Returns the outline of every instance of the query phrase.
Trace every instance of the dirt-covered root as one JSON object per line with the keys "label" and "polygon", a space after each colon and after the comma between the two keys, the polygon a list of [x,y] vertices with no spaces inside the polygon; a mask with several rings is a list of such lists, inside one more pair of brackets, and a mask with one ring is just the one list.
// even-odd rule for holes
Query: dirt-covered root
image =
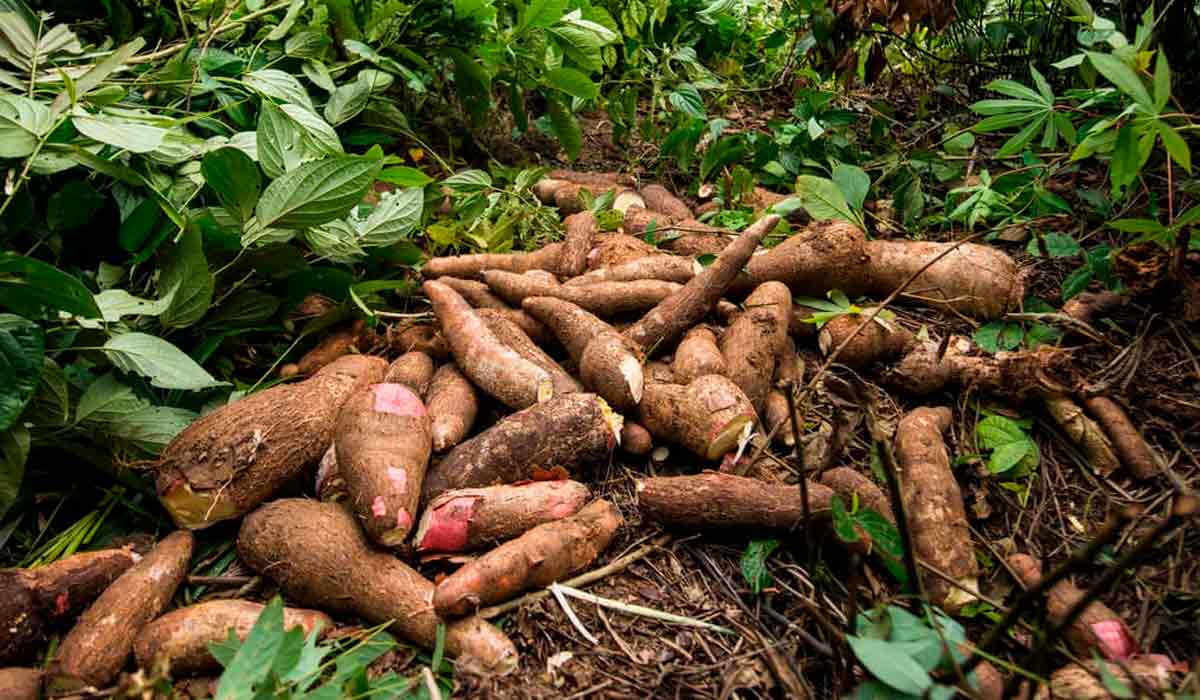
{"label": "dirt-covered root", "polygon": [[422,484],[431,453],[431,424],[426,408],[417,394],[403,384],[380,383],[360,389],[344,405],[338,419],[335,440],[339,473],[345,482],[350,504],[370,539],[383,547],[397,547],[405,541],[415,522]]}
{"label": "dirt-covered root", "polygon": [[425,353],[417,351],[404,354],[392,362],[385,371],[384,382],[405,385],[419,396],[423,396],[427,392],[430,382],[435,371],[435,362]]}
{"label": "dirt-covered root", "polygon": [[879,298],[884,298],[898,289],[913,275],[932,262],[909,284],[901,296],[927,306],[950,309],[973,318],[992,319],[1018,307],[1024,297],[1024,280],[1013,259],[998,248],[980,244],[874,240],[864,244],[868,262],[862,269],[864,285],[861,292]]}
{"label": "dirt-covered root", "polygon": [[795,294],[822,297],[831,289],[838,289],[852,296],[861,294],[864,288],[865,237],[862,231],[853,225],[842,222],[824,222],[814,224],[796,233],[778,245],[751,258],[745,266],[754,285],[769,281],[784,282]]}
{"label": "dirt-covered root", "polygon": [[435,281],[427,281],[422,287],[433,306],[458,367],[476,386],[511,408],[518,410],[548,399],[555,392],[552,377],[542,368],[526,359],[498,339],[485,322],[459,295],[447,286]]}
{"label": "dirt-covered root", "polygon": [[[1142,697],[1139,688],[1148,688],[1154,691],[1168,691],[1172,688],[1170,664],[1164,657],[1153,655],[1144,655],[1129,659],[1123,667],[1113,663],[1089,660],[1079,664],[1069,664],[1051,674],[1048,685],[1039,686],[1033,700],[1114,700],[1118,697]],[[1107,688],[1100,666],[1104,662],[1106,672],[1118,681],[1122,687],[1134,695],[1117,696]]]}
{"label": "dirt-covered root", "polygon": [[1054,393],[1066,391],[1056,378],[1066,365],[1068,353],[1045,347],[1026,352],[999,352],[994,355],[983,354],[970,339],[955,335],[946,342],[945,352],[940,354],[940,343],[932,341],[916,342],[904,356],[887,370],[883,378],[890,386],[912,395],[922,396],[937,393],[948,387],[969,387],[985,392],[1021,400],[1048,392]]}
{"label": "dirt-covered root", "polygon": [[830,319],[818,332],[818,346],[826,357],[842,346],[843,342],[849,341],[837,356],[837,362],[855,369],[861,369],[877,362],[890,360],[902,354],[911,347],[915,340],[915,336],[897,323],[878,314],[869,320],[865,315],[869,310],[863,314],[846,314]]}
{"label": "dirt-covered root", "polygon": [[1099,292],[1083,292],[1064,303],[1062,307],[1062,313],[1084,323],[1090,324],[1096,320],[1122,307],[1128,302],[1129,298],[1125,295],[1107,291]]}
{"label": "dirt-covered root", "polygon": [[515,324],[536,343],[543,345],[552,341],[552,336],[544,325],[519,309],[515,309],[493,293],[487,285],[481,281],[444,277],[439,280],[459,293],[475,309],[492,309],[496,313],[502,315]]}
{"label": "dirt-covered root", "polygon": [[589,489],[581,483],[568,480],[534,481],[515,484],[448,491],[433,499],[426,508],[414,537],[414,545],[419,552],[460,552],[494,546],[518,536],[539,525],[568,517],[584,506],[590,497]]}
{"label": "dirt-covered root", "polygon": [[1134,477],[1141,480],[1152,479],[1161,473],[1161,461],[1121,406],[1109,398],[1097,396],[1083,400],[1084,409],[1104,430],[1121,462]]}
{"label": "dirt-covered root", "polygon": [[481,607],[505,601],[526,590],[544,587],[590,565],[609,544],[623,521],[619,511],[608,501],[597,499],[572,515],[536,526],[516,539],[507,542],[466,564],[438,584],[434,596],[434,605],[440,615],[448,617],[461,616]]}
{"label": "dirt-covered root", "polygon": [[579,376],[584,386],[598,394],[619,411],[633,411],[641,400],[644,384],[642,350],[602,320],[572,303],[549,297],[529,297],[523,301],[523,309],[551,328],[579,369]]}
{"label": "dirt-covered root", "polygon": [[940,577],[921,571],[923,585],[930,602],[952,613],[976,598],[971,592],[978,593],[978,569],[960,488],[950,467],[949,453],[942,436],[952,421],[952,412],[948,407],[914,409],[903,416],[896,430],[895,449],[900,472],[903,501],[916,556],[936,568],[962,587],[953,586]]}
{"label": "dirt-covered root", "polygon": [[331,445],[319,462],[314,483],[314,492],[319,500],[329,502],[344,502],[348,497],[345,481],[341,474],[337,459],[336,442]]}
{"label": "dirt-covered root", "polygon": [[[552,204],[565,214],[572,214],[586,211],[592,200],[612,192],[613,198],[613,210],[623,211],[632,206],[645,206],[644,200],[637,191],[619,184],[602,184],[590,185],[573,182],[561,181],[554,185],[546,184],[545,180],[538,184],[536,193],[546,204]],[[543,195],[550,195],[552,189],[552,199],[548,200]]]}
{"label": "dirt-covered root", "polygon": [[1060,395],[1043,396],[1042,404],[1046,412],[1080,450],[1092,471],[1099,475],[1106,476],[1117,470],[1121,464],[1111,442],[1100,425],[1086,415],[1081,407],[1070,396]]}
{"label": "dirt-covered root", "polygon": [[640,238],[620,233],[609,233],[598,236],[594,239],[592,249],[588,254],[588,270],[593,270],[611,267],[649,256],[663,254],[658,249],[650,245]]}
{"label": "dirt-covered root", "polygon": [[453,363],[441,366],[434,374],[426,399],[426,407],[431,423],[432,448],[436,452],[440,453],[460,443],[470,432],[478,413],[479,403],[478,395],[474,387]]}
{"label": "dirt-covered root", "polygon": [[7,700],[40,700],[42,696],[42,687],[43,673],[40,669],[15,667],[0,668],[0,698]]}
{"label": "dirt-covered root", "polygon": [[648,353],[673,345],[682,334],[710,313],[743,268],[765,236],[779,221],[778,216],[768,216],[751,225],[708,266],[686,283],[683,287],[650,310],[642,319],[626,330],[625,335],[633,340]]}
{"label": "dirt-covered root", "polygon": [[726,367],[725,375],[741,388],[756,409],[761,409],[772,386],[777,359],[786,346],[792,303],[791,294],[787,286],[780,282],[766,282],[759,286],[744,302],[744,310],[724,332],[719,343]]}
{"label": "dirt-covered root", "polygon": [[653,360],[646,363],[644,373],[646,384],[654,383],[677,384],[672,367],[663,361]]}
{"label": "dirt-covered root", "polygon": [[48,692],[59,693],[88,686],[103,688],[116,679],[131,653],[135,639],[145,625],[162,613],[186,575],[194,544],[193,535],[187,531],[178,531],[165,538],[151,551],[113,582],[88,608],[63,640],[47,673],[46,687]]}
{"label": "dirt-covered root", "polygon": [[716,460],[734,449],[752,431],[755,420],[755,409],[740,388],[726,377],[715,375],[704,375],[687,384],[647,383],[640,406],[640,422],[656,438],[682,446],[704,459]]}
{"label": "dirt-covered root", "polygon": [[[753,531],[790,531],[800,526],[804,519],[800,487],[763,481],[719,472],[707,471],[700,474],[671,477],[652,477],[638,480],[635,485],[639,510],[644,517],[668,528],[690,530],[710,530],[737,529]],[[814,482],[807,484],[811,517],[828,517],[833,492],[829,488]]]}
{"label": "dirt-covered root", "polygon": [[[1137,642],[1132,632],[1116,612],[1100,601],[1092,601],[1064,634],[1064,638],[1073,651],[1084,657],[1091,657],[1095,651],[1109,659],[1126,660],[1138,652]],[[1056,624],[1063,620],[1073,606],[1085,596],[1085,592],[1069,580],[1062,580],[1053,585],[1047,593],[1046,604],[1047,619]],[[1018,553],[1008,557],[1007,561],[1027,588],[1036,586],[1042,579],[1042,564],[1035,557]]]}
{"label": "dirt-covered root", "polygon": [[558,395],[583,391],[583,385],[577,380],[514,323],[505,316],[492,309],[481,309],[476,312],[499,341],[523,358],[544,370],[551,378],[554,395]]}
{"label": "dirt-covered root", "polygon": [[458,255],[432,258],[422,268],[422,274],[427,278],[452,277],[466,279],[479,279],[484,270],[502,270],[520,274],[530,270],[547,270],[553,272],[558,270],[563,244],[555,243],[547,245],[536,251],[499,254],[491,253]]}
{"label": "dirt-covered root", "polygon": [[556,273],[565,277],[573,277],[583,274],[587,267],[587,257],[592,248],[592,243],[598,232],[598,223],[594,214],[590,211],[584,211],[568,216],[564,221],[565,237],[563,242],[562,251]]}
{"label": "dirt-covered root", "polygon": [[878,485],[865,475],[850,467],[838,467],[827,471],[820,476],[819,482],[828,487],[841,497],[848,507],[852,498],[856,499],[861,506],[875,511],[894,524],[895,518],[890,500]]}
{"label": "dirt-covered root", "polygon": [[764,427],[768,434],[773,435],[773,443],[783,447],[790,448],[794,446],[796,441],[791,421],[791,409],[784,390],[773,389],[768,394],[763,404],[762,412],[764,423]]}
{"label": "dirt-covered root", "polygon": [[556,169],[549,172],[541,182],[548,180],[563,180],[585,185],[597,186],[620,185],[632,188],[636,183],[633,176],[616,172],[596,171],[590,171],[586,172],[567,169]]}
{"label": "dirt-covered root", "polygon": [[180,432],[162,452],[157,467],[157,487],[160,500],[179,526],[190,529],[201,529],[248,512],[294,480],[320,459],[333,440],[334,428],[341,406],[357,388],[381,381],[388,363],[379,358],[351,354],[335,361],[304,382],[265,389],[207,414]]}
{"label": "dirt-covered root", "polygon": [[776,387],[789,387],[797,385],[802,381],[805,367],[804,361],[797,352],[795,343],[790,336],[785,336],[776,358],[773,382]]}
{"label": "dirt-covered root", "polygon": [[[437,642],[439,624],[444,624],[433,610],[434,585],[394,556],[371,547],[353,516],[341,506],[304,499],[279,499],[263,506],[244,519],[237,540],[238,555],[249,567],[276,582],[289,601],[332,613],[358,616],[374,624],[388,624],[393,632],[431,651]],[[493,673],[509,673],[517,667],[518,655],[514,645],[502,631],[476,617],[446,624],[445,647],[450,656]]]}
{"label": "dirt-covered root", "polygon": [[642,312],[653,307],[680,290],[682,286],[675,283],[656,280],[640,280],[617,282],[602,282],[586,285],[572,286],[562,285],[537,278],[498,271],[489,271],[483,275],[490,287],[498,294],[514,305],[520,306],[524,299],[531,297],[550,297],[568,301],[594,314],[605,316],[614,316]]}
{"label": "dirt-covered root", "polygon": [[610,267],[602,267],[565,281],[564,286],[578,286],[592,284],[599,282],[628,281],[650,279],[684,284],[704,268],[695,258],[674,255],[656,254],[638,258]]}
{"label": "dirt-covered root", "polygon": [[299,359],[296,363],[283,365],[279,371],[280,377],[309,376],[341,357],[359,351],[359,343],[365,332],[365,324],[360,319],[347,327],[328,334],[315,346]]}
{"label": "dirt-covered root", "polygon": [[428,472],[424,484],[423,502],[427,504],[444,491],[518,482],[557,470],[573,471],[603,461],[615,446],[620,433],[622,419],[597,395],[585,393],[563,395],[506,417],[487,430],[457,446]]}
{"label": "dirt-covered root", "polygon": [[5,569],[0,571],[0,665],[31,662],[42,647],[50,633],[73,620],[115,580],[136,562],[138,555],[128,549],[109,549],[73,555],[45,566],[32,569]]}
{"label": "dirt-covered root", "polygon": [[650,184],[641,188],[640,193],[645,203],[645,208],[652,211],[660,212],[676,221],[693,219],[694,215],[690,207],[666,188],[659,184]]}
{"label": "dirt-covered root", "polygon": [[[221,666],[210,651],[210,645],[225,641],[231,632],[244,641],[266,606],[246,600],[213,600],[177,609],[160,617],[143,627],[134,644],[135,657],[139,666],[148,669],[159,663],[165,662],[173,677],[194,675],[221,670]],[[284,629],[300,628],[306,637],[318,628],[324,633],[332,629],[332,619],[318,611],[284,607],[283,612]]]}
{"label": "dirt-covered root", "polygon": [[620,439],[620,447],[627,454],[642,456],[650,454],[654,447],[653,437],[645,427],[631,420],[627,419],[623,422]]}
{"label": "dirt-covered root", "polygon": [[447,342],[439,327],[435,323],[423,322],[390,325],[386,328],[385,337],[387,345],[394,354],[402,354],[415,351],[424,352],[436,361],[445,361],[451,359],[451,353]]}
{"label": "dirt-covered root", "polygon": [[681,384],[687,384],[699,377],[712,374],[725,375],[727,370],[725,358],[720,349],[716,334],[708,326],[696,326],[688,331],[677,347],[672,360],[671,369],[675,381]]}

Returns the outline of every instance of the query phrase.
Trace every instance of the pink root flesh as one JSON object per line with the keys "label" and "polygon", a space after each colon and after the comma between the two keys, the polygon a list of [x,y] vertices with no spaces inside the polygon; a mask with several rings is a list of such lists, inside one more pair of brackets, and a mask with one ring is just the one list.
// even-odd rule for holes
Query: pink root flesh
{"label": "pink root flesh", "polygon": [[406,509],[400,509],[397,513],[396,522],[397,529],[408,530],[412,526],[412,518]]}
{"label": "pink root flesh", "polygon": [[420,398],[410,389],[406,385],[392,383],[374,384],[372,390],[374,394],[374,410],[378,413],[386,413],[401,416],[422,417],[426,415],[426,409]]}
{"label": "pink root flesh", "polygon": [[372,512],[375,517],[380,518],[385,517],[387,512],[386,504],[382,496],[376,496],[372,504]]}
{"label": "pink root flesh", "polygon": [[1091,625],[1091,630],[1097,639],[1102,652],[1111,660],[1125,660],[1137,653],[1137,645],[1131,634],[1122,621],[1116,620],[1105,620]]}
{"label": "pink root flesh", "polygon": [[395,467],[389,467],[387,470],[387,475],[394,488],[399,492],[403,492],[405,490],[407,481],[407,473],[405,470]]}
{"label": "pink root flesh", "polygon": [[417,548],[424,551],[439,551],[452,552],[461,550],[467,545],[469,522],[477,499],[473,497],[459,497],[451,500],[430,511],[425,521],[423,534]]}

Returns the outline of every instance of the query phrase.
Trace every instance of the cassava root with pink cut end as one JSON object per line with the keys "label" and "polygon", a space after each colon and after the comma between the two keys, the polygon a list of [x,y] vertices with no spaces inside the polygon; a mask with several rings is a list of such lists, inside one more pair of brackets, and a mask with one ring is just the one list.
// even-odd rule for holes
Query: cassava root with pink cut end
{"label": "cassava root with pink cut end", "polygon": [[1135,478],[1143,480],[1151,479],[1162,473],[1161,461],[1121,406],[1114,401],[1106,397],[1095,396],[1084,400],[1083,405],[1088,414],[1103,428],[1122,463]]}
{"label": "cassava root with pink cut end", "polygon": [[962,588],[952,586],[941,578],[922,574],[922,584],[930,601],[952,613],[973,600],[974,596],[962,589],[978,592],[978,569],[960,488],[950,467],[950,457],[942,435],[950,427],[952,412],[948,407],[916,408],[902,417],[896,430],[895,447],[904,505],[913,540],[914,554],[960,584]]}
{"label": "cassava root with pink cut end", "polygon": [[274,580],[290,601],[332,613],[358,616],[374,624],[388,624],[393,632],[429,650],[437,644],[438,626],[445,623],[445,648],[450,655],[490,673],[509,673],[517,667],[517,649],[503,632],[477,617],[444,623],[433,610],[434,585],[394,556],[372,548],[352,515],[341,506],[302,499],[280,499],[264,505],[243,520],[236,544],[240,558],[254,570]]}
{"label": "cassava root with pink cut end", "polygon": [[427,395],[426,407],[431,421],[432,447],[434,451],[440,453],[456,445],[466,438],[474,424],[478,412],[479,400],[475,388],[458,369],[456,365],[452,363],[441,366],[435,373]]}
{"label": "cassava root with pink cut end", "polygon": [[754,290],[744,303],[744,310],[723,333],[719,343],[726,367],[725,375],[741,388],[756,409],[761,409],[772,386],[778,356],[786,347],[792,302],[791,294],[787,286],[779,282],[766,282]]}
{"label": "cassava root with pink cut end", "polygon": [[478,608],[507,600],[525,590],[544,587],[568,576],[592,563],[608,545],[624,520],[612,503],[601,499],[592,502],[571,516],[536,526],[516,539],[510,541],[466,564],[438,584],[434,596],[434,605],[440,615],[451,617],[464,615]]}
{"label": "cassava root with pink cut end", "polygon": [[0,665],[31,662],[50,634],[72,620],[116,579],[133,565],[140,556],[127,549],[108,549],[74,555],[44,566],[28,569],[0,569],[0,642]]}
{"label": "cassava root with pink cut end", "polygon": [[385,371],[384,382],[405,385],[419,396],[423,396],[427,390],[435,370],[434,361],[424,352],[415,351],[404,354],[392,362]]}
{"label": "cassava root with pink cut end", "polygon": [[194,538],[191,532],[180,530],[166,537],[151,551],[114,581],[88,608],[63,640],[47,673],[47,692],[56,693],[80,689],[85,686],[104,687],[115,680],[131,654],[135,639],[143,627],[163,611],[186,576],[193,548]]}
{"label": "cassava root with pink cut end", "polygon": [[704,375],[685,385],[650,382],[646,385],[640,407],[640,423],[654,436],[682,446],[705,459],[716,460],[737,447],[739,441],[749,434],[755,421],[755,411],[749,400],[737,385],[727,378],[719,375]]}
{"label": "cassava root with pink cut end", "polygon": [[545,370],[521,356],[503,343],[495,336],[481,317],[452,288],[435,281],[426,281],[422,287],[432,303],[458,367],[478,387],[511,408],[519,410],[553,397],[553,380]]}
{"label": "cassava root with pink cut end", "polygon": [[162,452],[157,467],[157,486],[159,498],[180,528],[203,529],[217,522],[238,517],[277,493],[320,459],[333,441],[334,429],[342,404],[360,387],[381,381],[388,363],[381,358],[353,355],[340,358],[301,383],[274,386],[212,411],[182,430]]}
{"label": "cassava root with pink cut end", "polygon": [[444,491],[516,482],[533,478],[540,472],[560,468],[570,471],[599,462],[606,458],[615,445],[620,433],[621,416],[613,412],[603,400],[594,394],[576,393],[556,397],[544,403],[507,416],[480,434],[458,445],[428,472],[424,484],[423,502],[427,504]]}
{"label": "cassava root with pink cut end", "polygon": [[338,469],[345,484],[350,504],[370,539],[385,547],[396,547],[403,543],[414,525],[421,494],[421,487],[431,452],[431,424],[426,408],[417,394],[403,384],[380,383],[365,387],[352,395],[340,412],[335,438]]}
{"label": "cassava root with pink cut end", "polygon": [[517,484],[448,491],[433,499],[426,507],[414,538],[414,545],[419,552],[462,552],[495,545],[518,536],[536,526],[570,516],[584,506],[590,496],[589,489],[578,481],[561,480],[557,481],[534,481]]}

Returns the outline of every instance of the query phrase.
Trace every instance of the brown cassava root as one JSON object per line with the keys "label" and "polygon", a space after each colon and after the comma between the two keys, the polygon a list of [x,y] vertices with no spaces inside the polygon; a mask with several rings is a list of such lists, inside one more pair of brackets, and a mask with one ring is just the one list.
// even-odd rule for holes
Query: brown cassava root
{"label": "brown cassava root", "polygon": [[738,442],[751,432],[755,419],[754,408],[740,388],[725,376],[705,375],[686,385],[652,382],[646,384],[641,404],[639,422],[655,437],[680,445],[705,459],[716,460],[737,447]]}
{"label": "brown cassava root", "polygon": [[494,545],[520,535],[536,526],[572,515],[585,505],[591,493],[586,486],[576,481],[559,480],[555,481],[533,481],[515,484],[448,491],[433,499],[425,510],[414,539],[417,551],[444,552],[466,551]]}

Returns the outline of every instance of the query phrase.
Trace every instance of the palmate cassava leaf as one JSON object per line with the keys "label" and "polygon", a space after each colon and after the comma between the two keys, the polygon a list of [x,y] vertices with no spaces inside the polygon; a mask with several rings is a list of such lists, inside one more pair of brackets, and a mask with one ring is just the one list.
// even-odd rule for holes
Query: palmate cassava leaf
{"label": "palmate cassava leaf", "polygon": [[306,228],[319,225],[345,216],[362,198],[369,188],[380,168],[381,161],[371,158],[355,156],[340,156],[304,164],[273,181],[263,193],[256,208],[257,223],[261,229],[278,228]]}

